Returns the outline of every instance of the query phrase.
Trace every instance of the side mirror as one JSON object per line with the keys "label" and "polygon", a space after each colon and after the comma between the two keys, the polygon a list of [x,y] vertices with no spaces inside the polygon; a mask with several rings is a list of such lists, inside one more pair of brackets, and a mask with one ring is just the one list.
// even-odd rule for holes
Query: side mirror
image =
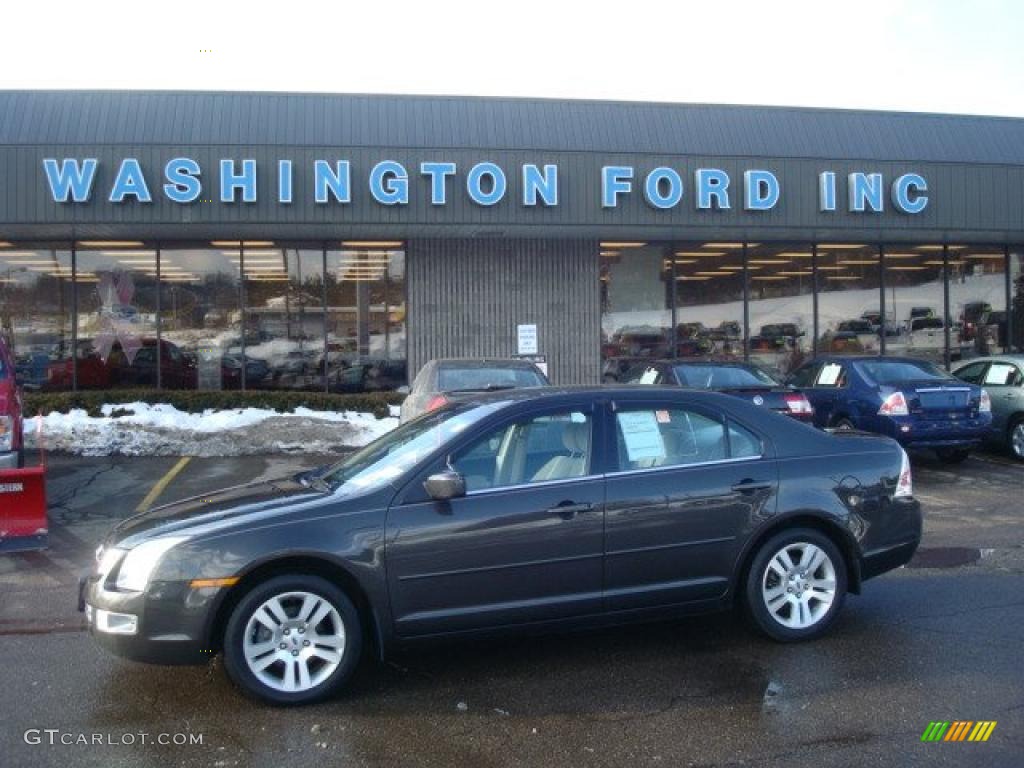
{"label": "side mirror", "polygon": [[465,496],[466,492],[465,479],[460,473],[447,469],[431,475],[424,481],[424,488],[433,500],[443,501]]}

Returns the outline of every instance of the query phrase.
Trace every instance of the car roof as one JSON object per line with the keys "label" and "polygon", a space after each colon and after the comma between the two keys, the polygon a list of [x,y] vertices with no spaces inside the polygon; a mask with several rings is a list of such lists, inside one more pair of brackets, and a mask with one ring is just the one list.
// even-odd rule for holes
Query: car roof
{"label": "car roof", "polygon": [[432,360],[427,364],[433,364],[442,367],[457,366],[461,368],[473,368],[492,367],[495,365],[501,365],[509,367],[524,368],[536,368],[536,364],[532,361],[513,358],[496,358],[437,358]]}
{"label": "car roof", "polygon": [[998,354],[971,358],[957,362],[955,368],[958,370],[968,365],[980,362],[996,362],[1007,361],[1019,364],[1024,365],[1024,353],[1009,353],[1007,354]]}

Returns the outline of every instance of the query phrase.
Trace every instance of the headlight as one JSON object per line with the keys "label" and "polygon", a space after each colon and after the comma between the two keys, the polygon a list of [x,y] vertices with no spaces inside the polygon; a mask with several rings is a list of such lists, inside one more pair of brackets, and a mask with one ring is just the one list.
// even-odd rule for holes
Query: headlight
{"label": "headlight", "polygon": [[168,536],[147,541],[127,551],[118,571],[116,586],[120,590],[141,592],[145,590],[151,575],[158,565],[161,558],[172,548],[188,538],[181,536]]}
{"label": "headlight", "polygon": [[0,417],[0,450],[5,451],[11,450],[13,437],[13,418],[7,414]]}

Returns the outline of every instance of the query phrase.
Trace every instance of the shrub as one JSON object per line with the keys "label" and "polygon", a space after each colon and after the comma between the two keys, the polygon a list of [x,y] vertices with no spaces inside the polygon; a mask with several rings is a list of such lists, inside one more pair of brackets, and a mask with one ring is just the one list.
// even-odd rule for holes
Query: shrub
{"label": "shrub", "polygon": [[250,407],[270,409],[285,412],[301,407],[322,411],[356,411],[373,413],[379,419],[389,415],[389,406],[399,404],[405,396],[397,393],[338,394],[310,392],[263,390],[240,391],[236,390],[180,390],[122,389],[72,392],[25,392],[23,398],[25,417],[54,412],[66,413],[73,409],[83,409],[91,416],[100,416],[103,404],[120,405],[135,402],[151,404],[169,404],[184,412],[200,413],[208,409],[226,410]]}

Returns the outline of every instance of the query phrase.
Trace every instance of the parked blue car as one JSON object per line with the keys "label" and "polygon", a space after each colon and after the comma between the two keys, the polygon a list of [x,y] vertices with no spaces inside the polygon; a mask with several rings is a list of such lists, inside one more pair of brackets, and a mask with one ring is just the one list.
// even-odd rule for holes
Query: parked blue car
{"label": "parked blue car", "polygon": [[894,438],[905,447],[934,449],[941,460],[955,464],[966,459],[970,450],[981,443],[991,428],[992,418],[990,397],[981,387],[961,381],[930,362],[911,358],[891,357],[855,357],[825,356],[806,363],[790,376],[786,383],[802,390],[813,406],[815,425],[822,428],[857,429],[881,434]]}

